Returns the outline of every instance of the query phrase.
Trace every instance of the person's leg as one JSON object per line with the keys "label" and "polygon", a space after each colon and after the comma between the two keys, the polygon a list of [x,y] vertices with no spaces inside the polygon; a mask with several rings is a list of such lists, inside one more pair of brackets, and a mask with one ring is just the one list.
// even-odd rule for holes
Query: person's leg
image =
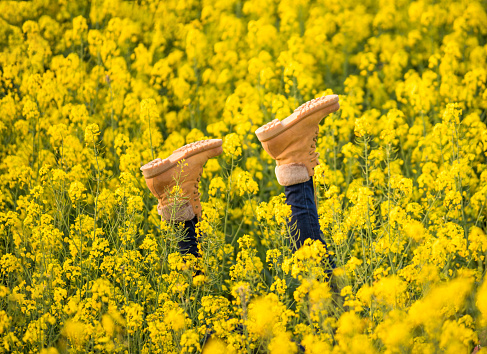
{"label": "person's leg", "polygon": [[212,139],[200,141],[186,145],[176,150],[166,159],[156,159],[146,164],[141,168],[148,188],[158,200],[157,210],[164,220],[171,222],[184,222],[184,228],[185,238],[178,243],[179,249],[182,254],[192,254],[198,257],[198,245],[195,227],[201,214],[201,206],[198,189],[200,179],[204,166],[208,159],[218,156],[223,152],[221,139]]}
{"label": "person's leg", "polygon": [[314,199],[313,181],[312,178],[308,181],[284,187],[287,204],[291,206],[292,214],[289,223],[290,229],[296,243],[296,247],[299,248],[303,245],[306,239],[318,240],[322,240],[317,210]]}
{"label": "person's leg", "polygon": [[[288,225],[291,231],[291,234],[295,242],[298,249],[302,246],[307,239],[316,240],[324,244],[325,248],[328,249],[327,245],[323,238],[323,234],[320,229],[319,220],[317,209],[315,202],[314,193],[313,180],[311,176],[309,181],[296,184],[285,187],[286,204],[290,205],[292,213]],[[330,270],[336,267],[332,257],[328,258]]]}
{"label": "person's leg", "polygon": [[178,243],[180,253],[184,255],[185,254],[191,254],[195,256],[195,257],[199,257],[200,255],[198,252],[198,244],[196,232],[196,225],[198,221],[198,217],[196,215],[193,219],[185,221],[184,226],[185,238]]}
{"label": "person's leg", "polygon": [[[315,150],[317,138],[319,131],[319,124],[325,116],[340,109],[338,95],[330,95],[315,99],[304,104],[297,109],[288,117],[281,121],[275,120],[257,129],[255,133],[261,142],[263,147],[270,156],[276,160],[276,176],[279,184],[285,187],[286,203],[291,206],[292,216],[289,225],[297,247],[302,246],[306,239],[318,240],[324,243],[320,229],[317,209],[314,198],[313,180],[314,168],[318,163],[318,154]],[[331,268],[335,267],[330,260]]]}

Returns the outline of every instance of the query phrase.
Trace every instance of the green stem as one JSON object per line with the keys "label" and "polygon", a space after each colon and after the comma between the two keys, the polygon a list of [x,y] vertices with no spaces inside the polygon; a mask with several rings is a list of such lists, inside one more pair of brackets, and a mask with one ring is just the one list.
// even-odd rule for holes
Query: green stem
{"label": "green stem", "polygon": [[154,160],[154,155],[152,142],[151,133],[150,120],[150,116],[149,119],[149,130],[150,144],[151,152],[152,160]]}

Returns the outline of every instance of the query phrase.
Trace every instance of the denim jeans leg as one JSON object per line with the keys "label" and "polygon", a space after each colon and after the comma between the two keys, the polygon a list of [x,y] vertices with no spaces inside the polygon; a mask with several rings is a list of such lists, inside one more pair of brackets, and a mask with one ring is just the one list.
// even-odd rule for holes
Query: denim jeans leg
{"label": "denim jeans leg", "polygon": [[180,254],[192,254],[196,257],[200,256],[198,252],[198,244],[196,235],[196,231],[195,227],[198,221],[197,215],[193,219],[185,221],[185,236],[184,240],[178,242],[179,247]]}
{"label": "denim jeans leg", "polygon": [[[288,224],[291,230],[291,233],[295,241],[298,248],[302,246],[306,239],[318,240],[327,246],[323,239],[323,235],[320,228],[318,215],[314,197],[313,179],[311,178],[309,181],[285,187],[286,204],[291,206],[292,213],[291,218]],[[335,266],[332,259],[329,259],[333,269]]]}

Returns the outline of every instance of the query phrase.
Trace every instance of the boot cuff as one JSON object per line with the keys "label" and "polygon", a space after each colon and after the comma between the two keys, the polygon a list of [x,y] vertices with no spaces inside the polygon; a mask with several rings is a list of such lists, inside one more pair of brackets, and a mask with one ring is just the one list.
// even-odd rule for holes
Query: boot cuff
{"label": "boot cuff", "polygon": [[307,167],[301,163],[290,163],[292,164],[287,164],[279,166],[276,166],[275,171],[278,182],[281,186],[288,186],[300,183],[307,182],[310,178]]}
{"label": "boot cuff", "polygon": [[178,205],[170,204],[162,206],[163,205],[158,204],[157,208],[159,215],[161,215],[164,220],[169,221],[173,221],[182,222],[188,220],[192,220],[195,216],[195,212],[194,214],[193,208],[189,202],[187,202],[182,205]]}

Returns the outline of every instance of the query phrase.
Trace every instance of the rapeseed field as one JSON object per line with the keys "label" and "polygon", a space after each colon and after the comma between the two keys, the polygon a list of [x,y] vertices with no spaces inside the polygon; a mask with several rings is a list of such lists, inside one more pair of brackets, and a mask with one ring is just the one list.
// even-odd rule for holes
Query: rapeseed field
{"label": "rapeseed field", "polygon": [[[470,353],[478,344],[487,345],[487,236],[487,2],[483,0],[247,0],[96,0],[0,1],[0,353],[304,353]],[[273,119],[283,119],[308,100],[331,93],[339,95],[341,109],[322,121],[317,144],[321,159],[314,178],[321,229],[328,247],[309,242],[293,254],[287,221],[291,213],[274,173],[274,161],[265,153],[253,131]],[[140,167],[155,158],[164,158],[182,145],[206,138],[223,138],[224,154],[207,162],[201,181],[203,216],[197,226],[201,258],[178,253],[178,242],[186,235],[180,224],[163,221],[157,211],[157,202],[146,186]],[[337,265],[330,282],[322,260],[330,254]]]}

